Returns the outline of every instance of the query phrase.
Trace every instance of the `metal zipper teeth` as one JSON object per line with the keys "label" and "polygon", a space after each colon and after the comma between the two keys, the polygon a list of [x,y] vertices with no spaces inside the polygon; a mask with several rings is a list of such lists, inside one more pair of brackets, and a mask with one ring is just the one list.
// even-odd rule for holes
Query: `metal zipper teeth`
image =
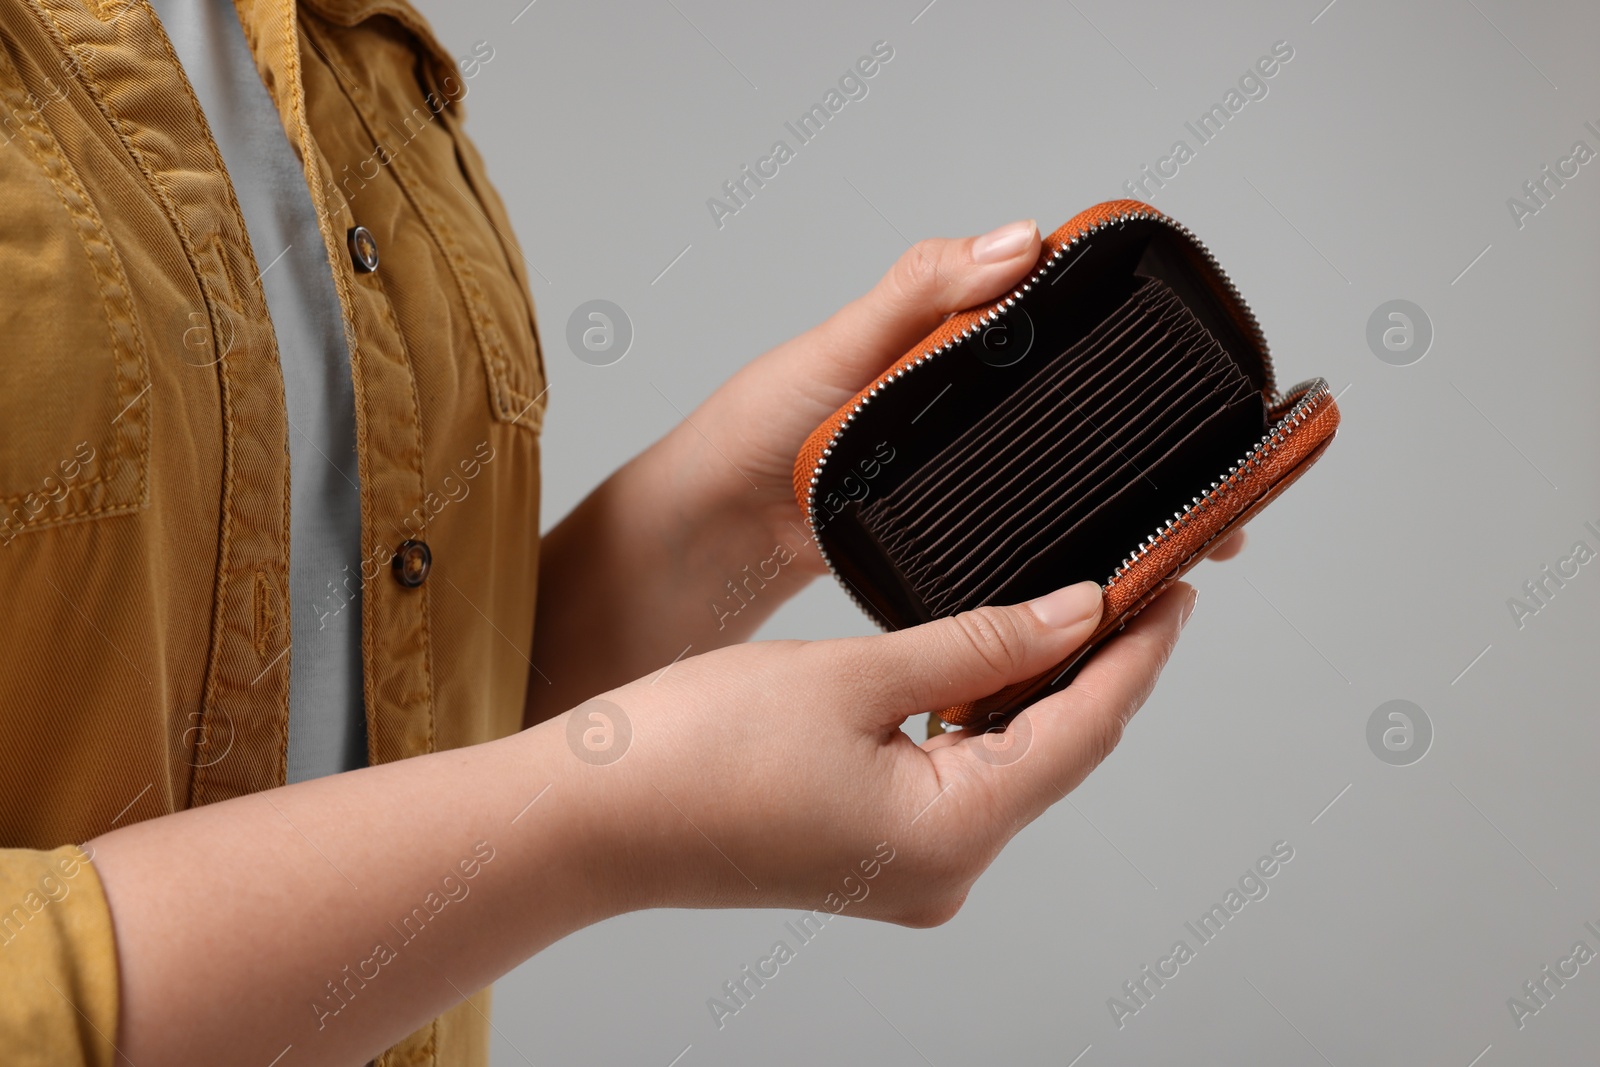
{"label": "metal zipper teeth", "polygon": [[[886,622],[839,572],[820,539],[817,528],[816,493],[821,473],[838,441],[868,403],[891,383],[902,378],[911,370],[954,348],[1010,311],[1025,294],[1030,291],[1067,258],[1067,253],[1097,233],[1115,226],[1120,227],[1130,221],[1156,221],[1181,234],[1202,256],[1246,319],[1247,331],[1262,355],[1266,391],[1274,391],[1275,383],[1267,342],[1258,322],[1239,292],[1209,249],[1185,226],[1163,215],[1147,212],[1125,212],[1082,230],[1053,253],[1048,260],[1010,294],[1000,299],[972,325],[941,346],[927,350],[862,396],[831,437],[809,476],[806,507],[807,522],[819,554],[830,571],[859,609],[880,626]],[[1126,568],[1126,564],[1112,577],[1113,582]],[[1274,393],[1274,408],[1278,399]]]}
{"label": "metal zipper teeth", "polygon": [[1191,504],[1176,512],[1127,558],[1104,584],[1104,589],[1109,590],[1140,560],[1178,531],[1225,499],[1249,473],[1263,464],[1332,394],[1323,379],[1314,379],[1283,396],[1275,397],[1270,409],[1278,410],[1292,401],[1292,406],[1238,463],[1230,467],[1220,481],[1213,481],[1208,490],[1194,497]]}

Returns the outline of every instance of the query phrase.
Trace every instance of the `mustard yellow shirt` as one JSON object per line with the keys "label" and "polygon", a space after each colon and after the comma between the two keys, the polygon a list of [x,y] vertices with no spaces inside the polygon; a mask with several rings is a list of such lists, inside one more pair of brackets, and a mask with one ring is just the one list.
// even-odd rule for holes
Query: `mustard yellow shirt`
{"label": "mustard yellow shirt", "polygon": [[[0,280],[0,367],[0,626],[7,637],[7,668],[0,672],[0,1042],[7,1063],[111,1063],[118,999],[114,930],[91,862],[74,846],[121,825],[283,784],[288,721],[288,427],[275,337],[231,183],[182,70],[145,0],[0,0]],[[538,469],[545,382],[524,258],[461,122],[483,55],[449,56],[405,0],[234,0],[255,62],[304,168],[341,306],[355,387],[362,540],[361,654],[369,761],[376,763],[489,740],[519,728],[529,676],[538,558]],[[381,1065],[485,1063],[487,991],[453,1009],[385,1054]]]}

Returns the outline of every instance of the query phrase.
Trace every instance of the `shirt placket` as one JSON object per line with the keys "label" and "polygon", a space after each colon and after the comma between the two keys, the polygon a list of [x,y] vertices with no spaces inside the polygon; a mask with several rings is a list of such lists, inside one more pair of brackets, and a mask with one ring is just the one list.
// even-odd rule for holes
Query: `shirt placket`
{"label": "shirt placket", "polygon": [[334,173],[318,149],[308,121],[300,54],[303,39],[293,0],[234,0],[257,64],[277,106],[289,138],[302,161],[339,296],[351,361],[356,408],[363,555],[361,560],[363,686],[370,762],[380,763],[433,751],[435,740],[427,568],[415,567],[419,552],[400,520],[422,507],[425,494],[424,443],[412,356],[384,288],[385,273],[404,266],[384,262],[380,235],[365,227],[346,201],[333,202],[327,191],[336,188]]}

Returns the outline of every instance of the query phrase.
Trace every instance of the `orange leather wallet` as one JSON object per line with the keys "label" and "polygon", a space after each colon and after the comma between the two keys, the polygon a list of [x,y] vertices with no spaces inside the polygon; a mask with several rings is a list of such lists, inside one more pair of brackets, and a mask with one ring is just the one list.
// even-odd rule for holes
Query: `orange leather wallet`
{"label": "orange leather wallet", "polygon": [[899,629],[986,604],[1018,603],[1086,578],[1102,582],[1103,622],[1078,654],[1036,678],[941,713],[952,725],[994,724],[1025,704],[1067,683],[1089,653],[1307,470],[1334,438],[1340,414],[1324,379],[1312,379],[1280,392],[1261,328],[1209,251],[1184,227],[1142,202],[1118,199],[1086,210],[1045,238],[1040,261],[1022,285],[999,301],[953,315],[814,431],[795,460],[794,487],[822,556],[853,598],[882,628]]}

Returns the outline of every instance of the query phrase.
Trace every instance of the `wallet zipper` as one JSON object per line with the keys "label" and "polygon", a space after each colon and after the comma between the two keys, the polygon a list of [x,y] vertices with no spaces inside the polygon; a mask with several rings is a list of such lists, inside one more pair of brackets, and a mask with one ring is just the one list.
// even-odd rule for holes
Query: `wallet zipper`
{"label": "wallet zipper", "polygon": [[[1245,331],[1261,353],[1265,382],[1263,391],[1273,394],[1268,408],[1274,412],[1295,401],[1296,394],[1317,384],[1317,379],[1282,394],[1275,392],[1275,378],[1267,342],[1257,319],[1211,251],[1189,228],[1164,215],[1150,212],[1127,212],[1087,227],[1061,246],[1030,277],[964,331],[941,346],[926,351],[863,395],[835,432],[810,473],[807,491],[807,521],[818,552],[828,569],[857,607],[881,628],[887,623],[839,572],[817,533],[816,493],[820,475],[835,446],[868,403],[893,382],[990,326],[1017,305],[1019,300],[1063,265],[1077,261],[1067,254],[1100,232],[1134,221],[1155,221],[1179,233],[1198,251],[1244,319]],[[1189,516],[1210,507],[1234,482],[1238,473],[1276,448],[1281,429],[1293,418],[1296,425],[1309,413],[1296,407],[1277,422],[1260,443],[1207,492],[1197,497],[1137,550],[1104,585],[1108,590],[1135,562],[1159,543],[1181,522],[1186,525]],[[1298,399],[1301,405],[1311,398],[1309,392]]]}
{"label": "wallet zipper", "polygon": [[1238,484],[1242,476],[1261,464],[1277,450],[1299,426],[1331,399],[1331,391],[1323,379],[1317,378],[1297,385],[1284,394],[1276,395],[1269,405],[1269,414],[1275,419],[1270,429],[1238,463],[1230,467],[1220,480],[1212,482],[1208,490],[1194,497],[1191,504],[1176,512],[1127,558],[1104,584],[1103,588],[1108,591],[1143,557],[1163,543],[1175,532],[1225,499]]}

